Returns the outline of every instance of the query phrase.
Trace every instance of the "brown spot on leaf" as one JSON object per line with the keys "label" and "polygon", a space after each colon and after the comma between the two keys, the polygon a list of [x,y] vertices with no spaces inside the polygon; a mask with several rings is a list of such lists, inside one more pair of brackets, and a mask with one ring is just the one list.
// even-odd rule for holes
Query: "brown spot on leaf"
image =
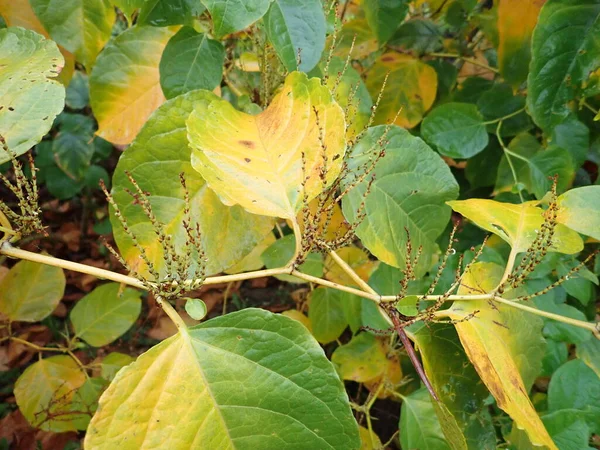
{"label": "brown spot on leaf", "polygon": [[252,162],[251,161],[251,159],[246,157],[246,158],[243,159],[248,163]]}
{"label": "brown spot on leaf", "polygon": [[239,140],[238,143],[248,148],[254,149],[256,146],[254,142],[253,141],[245,140]]}

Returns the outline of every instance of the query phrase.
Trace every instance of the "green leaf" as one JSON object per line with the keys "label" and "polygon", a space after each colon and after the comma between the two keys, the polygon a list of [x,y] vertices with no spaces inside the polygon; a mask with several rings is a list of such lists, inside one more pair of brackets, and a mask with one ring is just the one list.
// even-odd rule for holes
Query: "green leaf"
{"label": "green leaf", "polygon": [[315,175],[304,179],[305,174],[317,174],[324,163],[324,154],[327,158],[326,185],[331,184],[340,172],[345,151],[345,120],[342,108],[334,101],[329,90],[316,78],[309,79],[303,72],[293,72],[287,76],[283,87],[266,110],[255,116],[237,111],[227,100],[217,99],[196,108],[187,121],[188,136],[192,150],[192,164],[226,204],[239,204],[251,213],[295,220],[296,215],[305,204],[320,194],[324,187],[320,177]]}
{"label": "green leaf", "polygon": [[423,121],[421,132],[424,139],[438,150],[442,155],[454,158],[467,159],[482,151],[488,145],[488,136],[482,116],[474,105],[463,103],[448,103],[440,106],[431,111]]}
{"label": "green leaf", "polygon": [[160,85],[159,64],[164,48],[173,34],[172,29],[166,28],[135,26],[117,36],[104,50],[99,57],[90,78],[90,88],[91,106],[99,126],[97,134],[113,144],[127,145],[133,140],[153,111],[165,101]]}
{"label": "green leaf", "polygon": [[[358,427],[352,415],[344,388],[323,351],[304,326],[294,320],[259,309],[244,309],[206,322],[176,335],[149,350],[134,363],[120,371],[100,400],[100,408],[92,420],[85,439],[85,448],[120,448],[125,445],[130,448],[167,447],[176,442],[185,449],[197,447],[227,449],[280,448],[290,447],[346,449],[359,447]],[[172,391],[177,391],[177,397],[188,401],[173,403]],[[182,421],[182,416],[195,419]]]}
{"label": "green leaf", "polygon": [[195,18],[201,15],[205,8],[198,0],[145,0],[141,8],[138,18],[137,23],[143,25],[149,25],[163,27],[173,25],[192,25]]}
{"label": "green leaf", "polygon": [[[542,416],[542,421],[558,448],[562,450],[578,450],[591,448],[588,445],[590,438],[590,430],[581,412],[576,410],[566,409],[564,410],[556,411]],[[515,448],[521,450],[536,450],[540,448],[539,446],[533,446],[527,437],[524,431],[519,429],[514,424],[507,440],[512,444],[511,448]]]}
{"label": "green leaf", "polygon": [[399,27],[390,40],[389,44],[400,47],[404,50],[413,51],[419,54],[430,53],[437,51],[442,47],[443,34],[437,25],[431,20],[417,18],[408,20]]}
{"label": "green leaf", "polygon": [[91,71],[98,55],[111,36],[112,27],[115,21],[115,13],[114,9],[107,0],[64,0],[58,3],[52,0],[29,0],[35,13],[54,41],[75,55],[76,60],[83,64],[88,72]]}
{"label": "green leaf", "polygon": [[311,322],[313,335],[320,343],[325,344],[332,342],[339,338],[348,325],[348,322],[344,307],[345,296],[343,292],[335,289],[320,287],[311,292],[310,299],[309,318]]}
{"label": "green leaf", "polygon": [[[529,129],[533,126],[531,120],[528,115],[524,110],[526,101],[525,97],[521,95],[514,95],[512,89],[508,84],[502,83],[498,83],[488,90],[482,93],[480,97],[477,101],[477,107],[486,121],[497,121],[502,120],[502,125],[500,129],[501,136],[513,136]],[[495,134],[497,130],[498,122],[487,124],[487,132]],[[505,119],[509,114],[514,116]],[[523,110],[519,114],[518,110]]]}
{"label": "green leaf", "polygon": [[[295,247],[295,239],[293,235],[287,235],[282,238],[277,240],[272,244],[261,254],[261,258],[267,268],[268,269],[284,267],[291,259],[294,255]],[[318,277],[323,277],[323,259],[321,253],[310,253],[303,264],[298,267],[298,270],[306,274]],[[305,281],[290,275],[276,275],[277,279],[293,283],[305,283]]]}
{"label": "green leaf", "polygon": [[559,196],[557,200],[559,208],[558,212],[557,221],[582,234],[592,237],[596,239],[600,239],[600,186],[587,186],[573,189],[572,189]]}
{"label": "green leaf", "polygon": [[567,151],[559,147],[542,148],[535,137],[528,133],[522,133],[515,137],[510,143],[508,148],[511,153],[505,152],[498,167],[495,192],[509,191],[515,184],[515,179],[508,160],[509,157],[515,171],[517,180],[529,191],[535,195],[537,199],[542,199],[551,188],[552,184],[550,177],[558,176],[557,183],[557,192],[564,192],[570,185],[574,176],[574,169],[572,159]]}
{"label": "green leaf", "polygon": [[117,352],[112,352],[102,359],[101,366],[101,376],[108,381],[112,381],[120,369],[130,364],[134,361],[133,357],[129,355]]}
{"label": "green leaf", "polygon": [[551,136],[549,140],[553,145],[563,148],[569,152],[573,160],[575,168],[579,167],[586,161],[590,147],[590,130],[584,123],[574,118],[570,118],[555,126],[552,130]]}
{"label": "green leaf", "polygon": [[337,348],[332,354],[331,359],[342,379],[355,381],[360,383],[375,379],[384,373],[388,365],[388,361],[385,349],[382,343],[372,334],[363,332],[353,337],[350,342]]}
{"label": "green leaf", "polygon": [[269,8],[271,0],[203,0],[203,3],[209,11],[213,22],[213,32],[217,40],[227,34],[245,29],[263,16]]}
{"label": "green leaf", "polygon": [[55,156],[56,163],[61,170],[71,178],[78,181],[82,180],[90,166],[94,151],[94,147],[90,140],[93,139],[85,134],[75,134],[67,132],[59,132],[52,142],[52,150]]}
{"label": "green leaf", "polygon": [[408,12],[409,7],[407,0],[364,0],[363,7],[367,22],[380,43],[386,42],[394,33]]}
{"label": "green leaf", "polygon": [[595,372],[598,377],[600,377],[600,340],[596,339],[589,339],[585,341],[578,344],[576,350],[578,358],[584,362]]}
{"label": "green leaf", "polygon": [[64,274],[62,269],[52,266],[26,261],[19,261],[0,281],[0,311],[13,321],[37,322],[50,315],[58,305],[64,293],[66,282]]}
{"label": "green leaf", "polygon": [[[467,161],[467,165],[465,171],[465,175],[471,186],[474,189],[481,187],[493,186],[497,177],[499,165],[504,153],[497,139],[492,139],[484,150],[471,158]],[[512,179],[511,187],[514,182]]]}
{"label": "green leaf", "polygon": [[[454,210],[473,222],[478,226],[497,235],[509,244],[517,252],[525,252],[535,239],[544,221],[542,209],[537,206],[538,202],[533,201],[520,204],[503,203],[485,199],[467,199],[469,200],[453,201],[447,202]],[[555,227],[555,233],[552,240],[552,245],[548,250],[568,254],[578,253],[583,247],[583,242],[579,235],[569,228],[559,224]]]}
{"label": "green leaf", "polygon": [[192,319],[197,320],[201,320],[206,316],[207,312],[207,308],[205,303],[200,299],[187,299],[185,305],[185,309],[187,313]]}
{"label": "green leaf", "polygon": [[[64,59],[55,43],[34,32],[18,28],[0,29],[0,135],[4,138],[9,149],[17,155],[23,154],[39,141],[50,130],[53,120],[64,109],[65,89],[55,78],[64,65]],[[10,156],[0,147],[0,164],[10,160]]]}
{"label": "green leaf", "polygon": [[[573,343],[577,344],[589,340],[592,336],[592,331],[572,325],[548,319],[544,319],[544,336],[560,342]],[[587,321],[585,314],[573,306],[566,304],[560,304],[545,302],[538,298],[534,299],[536,306],[541,310],[566,317],[582,321]]]}
{"label": "green leaf", "polygon": [[485,401],[489,397],[489,393],[473,366],[468,359],[453,326],[445,324],[430,324],[426,326],[421,323],[411,329],[421,356],[426,373],[441,401],[440,405],[435,405],[435,411],[445,435],[453,449],[467,448],[476,450],[495,447],[495,433],[490,416],[486,413],[487,407]]}
{"label": "green leaf", "polygon": [[[398,268],[390,266],[384,263],[380,263],[369,279],[368,284],[377,292],[387,295],[392,295],[398,292],[401,280],[404,276]],[[361,321],[363,325],[376,330],[387,331],[391,326],[390,322],[384,318],[385,313],[375,302],[363,298],[361,301]]]}
{"label": "green leaf", "polygon": [[400,441],[402,448],[411,449],[429,449],[442,450],[451,449],[445,438],[437,416],[436,416],[429,392],[424,388],[403,397],[399,427],[400,431]]}
{"label": "green leaf", "polygon": [[197,89],[213,90],[221,83],[225,53],[223,46],[220,42],[208,38],[207,34],[197,33],[192,27],[184,27],[170,39],[164,50],[159,66],[161,87],[166,98],[170,99],[184,93]]}
{"label": "green leaf", "polygon": [[536,25],[539,12],[544,3],[536,0],[501,0],[498,7],[498,20],[497,24],[499,41],[498,50],[498,59],[500,72],[507,82],[516,88],[527,79],[531,54],[531,36]]}
{"label": "green leaf", "polygon": [[390,52],[384,54],[377,59],[369,72],[366,82],[367,87],[373,98],[377,98],[387,75],[387,83],[375,115],[375,124],[388,124],[397,117],[394,123],[402,127],[411,128],[420,123],[424,115],[434,103],[437,91],[437,73],[432,67],[417,59],[405,54]]}
{"label": "green leaf", "polygon": [[[532,442],[538,445],[545,445],[552,449],[556,449],[535,410],[527,394],[540,371],[545,348],[545,343],[541,333],[543,322],[541,317],[500,304],[493,304],[487,300],[455,301],[449,310],[449,317],[457,321],[455,326],[465,351],[485,384],[495,398],[499,407],[507,413],[520,428],[524,428]],[[458,294],[472,294],[492,291],[502,278],[503,267],[493,263],[477,262],[470,269],[462,278]]]}
{"label": "green leaf", "polygon": [[134,289],[126,288],[122,289],[119,283],[108,283],[98,287],[78,301],[70,314],[70,319],[74,329],[75,335],[95,347],[101,347],[114,341],[126,332],[136,321],[141,311],[141,302],[140,293]]}
{"label": "green leaf", "polygon": [[89,105],[89,83],[87,75],[80,71],[76,71],[73,76],[66,90],[66,94],[65,103],[69,108],[77,110],[82,109]]}
{"label": "green leaf", "polygon": [[595,294],[594,284],[598,285],[598,277],[585,267],[580,268],[576,273],[569,274],[570,271],[580,264],[580,261],[574,258],[559,261],[556,267],[557,275],[560,277],[569,275],[567,280],[563,282],[562,286],[570,296],[575,298],[584,305],[588,305],[590,301],[594,300]]}
{"label": "green leaf", "polygon": [[[156,216],[165,225],[165,232],[171,235],[176,248],[182,248],[187,238],[181,219],[185,207],[184,194],[179,178],[180,173],[184,173],[192,207],[191,213],[193,221],[199,223],[204,237],[202,245],[208,261],[201,262],[196,252],[192,252],[192,263],[196,268],[198,263],[205,263],[207,275],[220,272],[236,263],[252,250],[272,230],[272,219],[247,213],[238,206],[229,207],[224,205],[197,172],[191,166],[185,123],[187,118],[196,105],[214,98],[214,94],[204,91],[194,91],[168,101],[153,114],[132,144],[121,157],[113,177],[113,196],[132,230],[163,277],[165,270],[161,246],[150,222],[141,209],[123,189],[132,187],[124,171],[129,171],[143,190],[150,193],[149,200]],[[144,274],[144,268],[139,266],[139,253],[114,215],[110,215],[116,242],[124,258]]]}
{"label": "green leaf", "polygon": [[552,377],[548,389],[548,408],[550,412],[568,409],[573,409],[583,411],[586,415],[587,422],[594,433],[600,432],[600,379],[596,373],[581,360],[576,359],[568,362],[559,368]]}
{"label": "green leaf", "polygon": [[568,350],[567,345],[563,342],[558,342],[552,339],[546,339],[546,352],[542,361],[542,369],[541,376],[551,377],[556,370],[568,360]]}
{"label": "green leaf", "polygon": [[77,364],[69,355],[59,355],[40,360],[31,365],[24,371],[15,384],[14,393],[19,410],[31,425],[40,429],[57,433],[85,429],[90,417],[74,409],[72,405],[76,392],[86,381],[86,376]]}
{"label": "green leaf", "polygon": [[[290,72],[297,70],[307,72],[314,68],[319,61],[325,47],[326,27],[323,5],[320,0],[274,0],[264,18],[265,30],[268,38],[286,69]],[[299,57],[300,64],[296,63]]]}
{"label": "green leaf", "polygon": [[436,71],[438,79],[437,96],[437,101],[442,102],[446,101],[455,87],[457,81],[458,71],[457,67],[447,61],[439,59],[427,61],[427,64],[434,68]]}
{"label": "green leaf", "polygon": [[[458,186],[448,167],[441,158],[420,139],[413,136],[407,131],[398,127],[391,127],[386,137],[387,143],[385,154],[376,164],[374,171],[377,175],[365,200],[364,210],[366,217],[356,231],[365,247],[380,260],[395,267],[403,267],[405,262],[405,249],[408,235],[403,228],[408,228],[414,249],[423,246],[423,265],[428,267],[431,255],[436,247],[435,241],[445,228],[450,218],[450,211],[443,202],[457,197]],[[377,149],[377,142],[384,134],[386,126],[378,126],[368,130],[364,136],[353,149],[352,157],[349,161],[350,176],[345,181],[346,185],[355,182],[355,177],[359,177]],[[368,183],[368,177],[353,188],[343,199],[342,205],[344,214],[351,224],[356,218],[356,212],[362,202]]]}
{"label": "green leaf", "polygon": [[462,103],[471,103],[476,104],[479,100],[482,94],[491,89],[494,85],[494,81],[479,77],[467,77],[462,83],[458,85],[452,96],[452,101]]}
{"label": "green leaf", "polygon": [[547,131],[572,114],[572,104],[575,99],[584,96],[589,82],[590,75],[600,67],[600,41],[596,38],[600,32],[600,0],[584,0],[574,3],[570,0],[549,0],[543,7],[533,34],[531,50],[532,56],[528,80],[527,99],[529,112],[538,126]]}

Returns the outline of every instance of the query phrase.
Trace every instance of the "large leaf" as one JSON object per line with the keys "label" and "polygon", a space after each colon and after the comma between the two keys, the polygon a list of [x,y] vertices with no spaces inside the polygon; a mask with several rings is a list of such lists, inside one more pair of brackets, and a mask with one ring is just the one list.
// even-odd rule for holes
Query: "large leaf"
{"label": "large leaf", "polygon": [[594,238],[600,240],[600,186],[586,186],[570,190],[559,196],[557,201],[559,207],[557,221],[583,234]]}
{"label": "large leaf", "polygon": [[398,115],[395,124],[408,128],[416,126],[422,119],[424,115],[431,107],[435,99],[437,90],[437,73],[432,67],[408,55],[396,53],[386,53],[378,59],[368,73],[367,86],[373,98],[377,98],[386,76],[388,76],[387,83],[375,117],[375,123],[379,124],[391,122]]}
{"label": "large leaf", "polygon": [[[64,60],[55,43],[34,32],[18,28],[0,29],[0,134],[5,140],[10,150],[18,155],[23,154],[39,141],[50,130],[53,120],[64,107],[65,89],[58,81],[54,80],[64,65]],[[10,160],[10,156],[0,147],[0,164]]]}
{"label": "large leaf", "polygon": [[[503,305],[493,305],[488,300],[470,301],[455,301],[449,311],[449,315],[452,319],[461,320],[474,313],[473,317],[455,324],[463,347],[482,380],[495,398],[499,407],[503,409],[515,422],[518,427],[525,429],[530,439],[534,444],[547,446],[551,449],[556,449],[534,408],[528,396],[528,392],[535,378],[541,370],[541,363],[545,347],[545,342],[541,334],[543,322],[540,317]],[[480,262],[473,265],[470,270],[463,278],[459,294],[479,294],[492,291],[502,278],[503,268],[493,263]]]}
{"label": "large leaf", "polygon": [[596,374],[600,379],[600,340],[591,338],[577,345],[577,357],[587,364]]}
{"label": "large leaf", "polygon": [[258,20],[266,13],[271,3],[271,0],[203,0],[202,2],[206,7],[211,15],[213,23],[213,31],[216,38],[220,38],[227,34],[242,30]]}
{"label": "large leaf", "polygon": [[536,25],[539,12],[545,0],[500,0],[498,8],[498,34],[499,38],[498,55],[498,65],[501,73],[507,82],[517,87],[526,80],[529,69],[529,63],[531,56],[531,36]]}
{"label": "large leaf", "polygon": [[221,83],[225,53],[223,46],[220,42],[210,39],[206,34],[198,33],[191,27],[184,27],[170,39],[164,50],[159,66],[160,72],[160,81],[163,93],[169,99],[192,90],[199,89],[213,90]]}
{"label": "large leaf", "polygon": [[434,411],[431,396],[425,387],[407,396],[403,397],[399,427],[400,431],[400,440],[402,448],[411,449],[424,449],[447,450],[452,448],[447,442],[442,431],[442,427]]}
{"label": "large leaf", "polygon": [[[246,309],[210,321],[180,333],[149,350],[134,363],[119,372],[111,385],[100,399],[100,406],[90,425],[85,441],[85,448],[110,449],[146,449],[176,445],[183,448],[253,449],[258,448],[317,448],[346,449],[359,447],[358,428],[351,412],[343,386],[322,350],[303,325],[289,318],[256,309]],[[189,401],[173,401],[173,395]]]}
{"label": "large leaf", "polygon": [[453,158],[467,159],[482,151],[488,145],[488,136],[482,116],[475,105],[463,103],[446,103],[432,110],[423,121],[421,131],[423,138],[437,149],[443,155]]}
{"label": "large leaf", "polygon": [[10,320],[15,321],[37,322],[48,316],[58,305],[64,293],[66,282],[64,274],[62,269],[47,265],[26,261],[19,261],[0,282],[0,312],[6,315]]}
{"label": "large leaf", "polygon": [[78,390],[86,381],[86,376],[77,364],[69,355],[59,355],[40,360],[28,367],[19,378],[15,384],[14,393],[19,410],[32,426],[48,431],[59,432],[72,431],[85,428],[89,419],[83,412],[75,410],[72,406]]}
{"label": "large leaf", "polygon": [[363,7],[368,24],[380,43],[386,42],[394,33],[408,12],[408,0],[364,0]]}
{"label": "large leaf", "polygon": [[173,33],[169,28],[144,27],[136,26],[125,31],[109,43],[98,59],[90,78],[90,89],[91,105],[99,126],[98,135],[114,144],[125,145],[131,142],[153,111],[165,101],[160,85],[159,64],[163,50]]}
{"label": "large leaf", "polygon": [[485,402],[489,393],[461,346],[457,333],[452,325],[444,324],[420,324],[410,328],[422,358],[424,369],[441,402],[434,405],[435,412],[439,419],[446,438],[453,449],[467,448],[475,450],[495,448],[495,432]]}
{"label": "large leaf", "polygon": [[542,9],[532,39],[532,57],[528,82],[528,109],[534,120],[542,129],[548,130],[571,114],[573,101],[578,97],[585,96],[585,90],[597,93],[600,86],[589,85],[590,77],[600,66],[600,41],[597,37],[600,32],[600,0],[581,0],[577,2],[570,0],[548,0]]}
{"label": "large leaf", "polygon": [[[343,111],[332,98],[329,89],[323,86],[318,78],[309,79],[304,73],[294,72],[287,77],[283,88],[264,112],[254,116],[236,110],[228,101],[218,99],[196,108],[187,121],[188,135],[192,149],[192,164],[226,204],[239,204],[248,211],[257,214],[293,219],[304,204],[304,197],[309,202],[322,191],[322,183],[318,173],[325,163],[327,169],[326,182],[331,183],[339,174],[345,150],[345,121]],[[302,155],[304,155],[306,180],[303,193],[301,189],[304,178]],[[327,161],[325,162],[319,136],[321,132]]]}
{"label": "large leaf", "polygon": [[[380,260],[395,267],[404,267],[407,238],[405,226],[410,234],[413,248],[423,247],[424,265],[427,265],[431,255],[435,249],[435,241],[445,228],[450,218],[450,209],[443,203],[456,197],[458,193],[458,186],[448,167],[441,158],[420,139],[413,136],[407,131],[398,127],[392,127],[386,137],[387,143],[385,154],[377,163],[374,169],[376,176],[369,195],[365,199],[365,218],[356,231],[365,247]],[[370,128],[353,150],[352,157],[349,161],[350,173],[354,173],[353,177],[359,177],[373,156],[373,152],[385,131],[385,126]],[[343,212],[351,224],[356,218],[356,212],[362,201],[368,182],[368,177],[353,188],[343,199]],[[355,182],[352,176],[345,183]]]}
{"label": "large leaf", "polygon": [[[266,32],[268,37],[279,57],[288,71],[298,70],[307,72],[314,68],[319,61],[325,45],[326,25],[322,2],[318,0],[274,0],[264,18]],[[300,58],[300,64],[296,63]]]}
{"label": "large leaf", "polygon": [[59,44],[75,55],[76,59],[86,67],[88,72],[92,69],[98,55],[111,36],[111,32],[115,19],[114,7],[106,0],[63,0],[59,2],[51,0],[30,0],[33,10],[53,39]]}
{"label": "large leaf", "polygon": [[[119,160],[113,179],[113,192],[114,198],[128,222],[130,228],[136,235],[156,267],[164,276],[163,250],[155,235],[152,225],[139,206],[125,190],[132,187],[125,173],[129,171],[143,190],[149,192],[149,199],[156,216],[165,226],[165,232],[172,236],[176,248],[182,248],[187,237],[182,221],[185,206],[184,193],[179,180],[179,174],[184,172],[192,208],[191,213],[193,221],[199,223],[203,235],[202,244],[207,258],[205,262],[207,274],[217,273],[231,266],[240,260],[256,246],[272,229],[272,219],[246,213],[240,206],[226,207],[192,167],[186,134],[185,122],[191,112],[199,104],[217,98],[207,91],[194,91],[166,102],[153,114],[135,140]],[[115,217],[111,216],[115,238],[120,251],[126,260],[135,267],[139,265],[139,253]],[[191,254],[194,267],[199,263],[197,253]]]}
{"label": "large leaf", "polygon": [[[465,200],[448,202],[452,209],[470,220],[480,227],[497,235],[510,244],[515,252],[525,252],[534,240],[539,232],[544,221],[542,209],[537,206],[538,202],[533,201],[520,204],[505,203],[484,199],[469,199]],[[563,225],[557,224],[552,240],[550,250],[562,253],[571,254],[581,251],[583,247],[583,241],[577,233]]]}
{"label": "large leaf", "polygon": [[118,283],[109,283],[98,287],[78,301],[70,313],[70,317],[76,336],[84,340],[89,344],[95,347],[99,347],[109,344],[127,331],[136,322],[141,310],[141,300],[139,291],[128,288],[122,289]]}

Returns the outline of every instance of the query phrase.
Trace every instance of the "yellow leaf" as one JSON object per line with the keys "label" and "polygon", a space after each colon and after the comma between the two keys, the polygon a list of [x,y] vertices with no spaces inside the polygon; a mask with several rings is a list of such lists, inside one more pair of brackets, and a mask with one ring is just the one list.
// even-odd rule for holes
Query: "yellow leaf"
{"label": "yellow leaf", "polygon": [[303,325],[311,332],[312,332],[312,327],[310,319],[304,314],[297,310],[293,309],[285,311],[281,313],[283,314],[282,315],[297,321],[301,323]]}
{"label": "yellow leaf", "polygon": [[[318,229],[323,237],[328,240],[332,240],[339,236],[343,236],[349,229],[349,224],[346,220],[339,205],[334,203],[332,216],[325,230],[324,229],[326,219],[326,215],[324,214],[314,220],[318,220]],[[312,215],[315,215],[318,208],[319,199],[315,198],[308,205],[310,211]],[[302,213],[298,213],[297,220],[302,233],[304,230],[303,217]],[[289,227],[292,228],[292,220],[287,221]],[[330,204],[330,201],[327,201],[326,206]]]}
{"label": "yellow leaf", "polygon": [[395,355],[388,360],[387,367],[382,375],[374,379],[365,382],[365,387],[372,392],[376,392],[382,383],[384,383],[383,387],[376,398],[384,399],[390,397],[395,398],[395,387],[399,385],[403,378],[403,374],[399,359]]}
{"label": "yellow leaf", "polygon": [[498,21],[497,25],[499,38],[498,55],[499,68],[505,79],[515,87],[522,83],[527,78],[531,56],[530,44],[533,31],[537,22],[538,14],[546,0],[500,0],[498,10]]}
{"label": "yellow leaf", "polygon": [[[495,398],[499,407],[505,411],[515,422],[516,426],[525,430],[533,443],[537,445],[545,445],[551,449],[557,449],[532,404],[522,375],[526,375],[528,384],[533,382],[532,372],[537,372],[535,365],[530,359],[531,353],[543,355],[544,347],[541,332],[544,323],[539,317],[502,305],[491,305],[488,300],[470,301],[456,301],[449,310],[449,317],[458,320],[463,319],[477,311],[474,317],[455,324],[461,342],[469,358],[484,383]],[[493,263],[476,263],[463,278],[459,294],[490,292],[498,283],[502,276],[503,268]],[[541,364],[541,358],[536,363]]]}
{"label": "yellow leaf", "polygon": [[29,366],[19,378],[15,384],[14,392],[17,403],[21,412],[31,425],[46,431],[60,432],[76,430],[81,428],[78,423],[84,418],[84,414],[72,410],[71,404],[76,392],[86,381],[86,376],[70,356],[61,355],[43,359]]}
{"label": "yellow leaf", "polygon": [[192,150],[192,164],[226,205],[239,204],[251,213],[293,219],[304,204],[301,188],[304,177],[302,159],[304,153],[307,180],[303,188],[309,202],[323,190],[319,172],[324,163],[323,152],[319,136],[321,131],[326,151],[327,183],[331,183],[338,176],[345,151],[345,121],[343,111],[332,98],[329,90],[316,78],[309,79],[304,73],[294,72],[288,76],[282,89],[265,111],[253,116],[236,110],[228,101],[219,99],[200,106],[191,114],[187,122],[188,136]]}
{"label": "yellow leaf", "polygon": [[383,375],[388,367],[388,362],[384,344],[372,334],[363,332],[357,335],[348,343],[337,348],[332,355],[331,359],[337,370],[343,380],[350,380],[358,382],[365,382],[374,379]]}
{"label": "yellow leaf", "polygon": [[[363,250],[355,246],[349,246],[337,250],[337,254],[366,282],[374,270],[377,268],[378,262],[370,260],[367,253]],[[333,259],[329,254],[325,259],[325,278],[331,281],[344,285],[357,285],[352,279]]]}
{"label": "yellow leaf", "polygon": [[[22,27],[37,32],[50,40],[50,36],[34,13],[28,0],[0,0],[0,16],[2,16],[9,27]],[[65,60],[65,65],[57,78],[63,85],[67,86],[71,80],[74,70],[75,60],[74,55],[59,45],[59,48]]]}
{"label": "yellow leaf", "polygon": [[[355,19],[344,24],[340,33],[339,33],[334,51],[334,55],[338,56],[345,59],[348,55],[354,39],[354,47],[351,55],[353,59],[362,59],[378,49],[378,43],[369,26],[366,19]],[[333,43],[333,37],[330,37],[326,48],[328,49]]]}
{"label": "yellow leaf", "polygon": [[127,145],[133,140],[152,112],[165,101],[160,84],[159,71],[159,64],[163,50],[175,30],[169,28],[145,27],[135,26],[122,33],[108,45],[98,57],[90,78],[90,96],[92,109],[99,125],[97,134],[115,145]]}
{"label": "yellow leaf", "polygon": [[380,438],[374,432],[372,433],[366,428],[361,426],[359,429],[359,433],[361,441],[361,450],[377,450],[383,448]]}
{"label": "yellow leaf", "polygon": [[[542,209],[537,206],[539,202],[535,201],[526,202],[521,204],[512,204],[483,199],[471,199],[462,201],[450,201],[446,203],[454,210],[473,222],[480,227],[497,235],[510,244],[516,252],[525,252],[541,230],[542,225],[544,221]],[[583,249],[583,241],[577,233],[562,224],[557,224],[552,240],[551,251],[569,254],[577,253]]]}
{"label": "yellow leaf", "polygon": [[432,67],[408,55],[390,52],[381,56],[375,63],[368,74],[366,83],[373,99],[377,98],[386,76],[389,72],[386,86],[375,116],[375,124],[383,124],[391,122],[399,111],[395,124],[409,129],[420,123],[424,115],[432,107],[437,91],[437,74]]}

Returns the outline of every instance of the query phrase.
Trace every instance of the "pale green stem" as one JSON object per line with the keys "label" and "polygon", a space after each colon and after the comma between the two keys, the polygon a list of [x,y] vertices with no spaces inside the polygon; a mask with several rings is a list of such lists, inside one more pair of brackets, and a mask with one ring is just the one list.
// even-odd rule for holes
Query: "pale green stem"
{"label": "pale green stem", "polygon": [[157,295],[156,300],[163,310],[167,315],[175,324],[179,330],[184,330],[188,328],[181,317],[169,302],[165,300],[159,295]]}
{"label": "pale green stem", "polygon": [[[499,142],[504,153],[510,168],[516,185],[518,185],[518,179],[515,168],[511,159],[511,155],[528,162],[527,160],[521,156],[509,150],[504,143],[500,133],[503,122],[499,120],[496,130],[496,135]],[[520,199],[523,204],[524,199],[520,189],[518,193]]]}
{"label": "pale green stem", "polygon": [[499,70],[477,60],[473,58],[463,56],[459,54],[445,53],[429,53],[428,56],[447,58],[451,58],[460,59],[466,62],[486,69],[490,71],[498,74]]}

